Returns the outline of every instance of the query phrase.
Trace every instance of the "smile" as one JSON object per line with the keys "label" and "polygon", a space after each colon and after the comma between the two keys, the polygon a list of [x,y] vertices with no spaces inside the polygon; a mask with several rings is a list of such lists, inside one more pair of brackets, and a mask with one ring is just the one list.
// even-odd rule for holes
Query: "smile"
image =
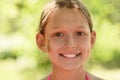
{"label": "smile", "polygon": [[73,54],[58,54],[61,56],[67,58],[75,58],[79,56],[80,55],[82,54],[80,53],[75,53]]}

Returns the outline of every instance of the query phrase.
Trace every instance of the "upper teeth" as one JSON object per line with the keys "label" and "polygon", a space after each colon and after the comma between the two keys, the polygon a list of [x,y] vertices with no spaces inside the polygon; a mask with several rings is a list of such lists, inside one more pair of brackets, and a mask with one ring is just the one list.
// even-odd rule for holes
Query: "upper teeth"
{"label": "upper teeth", "polygon": [[72,58],[76,57],[76,54],[64,54],[64,56],[68,58]]}

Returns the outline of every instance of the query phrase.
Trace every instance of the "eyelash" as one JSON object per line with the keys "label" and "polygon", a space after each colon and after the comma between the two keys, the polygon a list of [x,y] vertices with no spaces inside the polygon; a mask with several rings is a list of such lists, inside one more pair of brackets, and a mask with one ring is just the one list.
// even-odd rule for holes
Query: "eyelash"
{"label": "eyelash", "polygon": [[60,32],[56,33],[53,35],[56,37],[60,37],[64,36],[64,34]]}
{"label": "eyelash", "polygon": [[[64,34],[60,32],[58,32],[54,34],[54,37],[60,37],[64,36]],[[83,32],[76,32],[77,37],[78,36],[82,36],[87,35]]]}
{"label": "eyelash", "polygon": [[77,36],[84,36],[86,34],[83,32],[77,32]]}

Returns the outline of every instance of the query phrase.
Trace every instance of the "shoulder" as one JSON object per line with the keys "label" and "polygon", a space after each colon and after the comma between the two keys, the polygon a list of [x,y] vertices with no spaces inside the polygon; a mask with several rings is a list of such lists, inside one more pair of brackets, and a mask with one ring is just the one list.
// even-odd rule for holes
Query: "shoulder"
{"label": "shoulder", "polygon": [[93,75],[94,74],[87,73],[90,79],[91,80],[105,80],[103,79],[98,77]]}

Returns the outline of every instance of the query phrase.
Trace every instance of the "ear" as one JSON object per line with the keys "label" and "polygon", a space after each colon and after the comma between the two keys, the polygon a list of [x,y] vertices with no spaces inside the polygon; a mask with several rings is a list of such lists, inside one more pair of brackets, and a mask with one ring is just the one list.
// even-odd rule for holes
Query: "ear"
{"label": "ear", "polygon": [[94,31],[92,31],[91,36],[91,47],[92,49],[94,45],[96,40],[96,32]]}
{"label": "ear", "polygon": [[44,37],[41,33],[37,33],[36,36],[36,43],[39,48],[44,51],[45,42]]}

